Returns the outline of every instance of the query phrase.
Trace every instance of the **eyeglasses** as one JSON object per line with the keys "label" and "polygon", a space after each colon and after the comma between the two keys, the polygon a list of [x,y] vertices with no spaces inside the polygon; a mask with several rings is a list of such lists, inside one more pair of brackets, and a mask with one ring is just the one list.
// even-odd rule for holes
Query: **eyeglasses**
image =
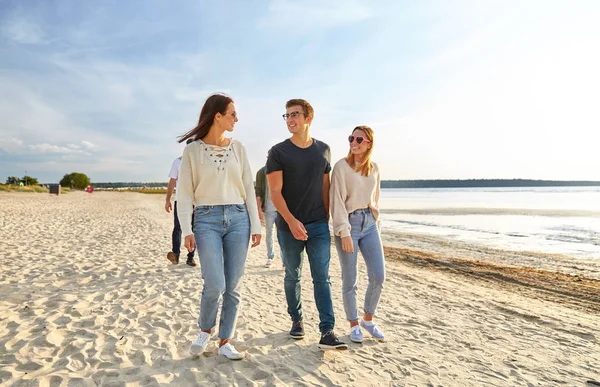
{"label": "eyeglasses", "polygon": [[302,112],[298,111],[294,111],[294,112],[283,114],[282,116],[285,122],[286,121],[287,121],[289,117],[296,118],[301,114],[305,116],[307,116]]}
{"label": "eyeglasses", "polygon": [[371,143],[371,141],[361,136],[356,136],[350,135],[348,138],[349,143],[353,143],[355,139],[357,144],[361,144],[363,142],[367,143]]}

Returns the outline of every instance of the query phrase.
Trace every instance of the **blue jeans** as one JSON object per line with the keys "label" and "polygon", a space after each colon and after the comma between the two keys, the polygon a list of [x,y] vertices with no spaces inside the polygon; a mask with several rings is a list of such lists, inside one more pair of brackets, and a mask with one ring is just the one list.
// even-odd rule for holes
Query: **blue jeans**
{"label": "blue jeans", "polygon": [[268,259],[274,259],[275,255],[274,251],[273,232],[273,228],[275,224],[275,220],[277,216],[277,211],[265,211],[264,214],[266,234],[267,255]]}
{"label": "blue jeans", "polygon": [[328,222],[304,224],[308,234],[308,241],[296,240],[291,232],[278,230],[278,238],[285,269],[284,286],[288,308],[288,312],[294,322],[302,320],[301,281],[304,248],[309,261],[314,290],[314,298],[320,317],[319,330],[324,333],[334,329],[335,321],[332,303],[330,277],[329,278],[330,247],[331,239]]}
{"label": "blue jeans", "polygon": [[212,330],[216,324],[216,318],[220,301],[222,296],[222,305],[219,326],[219,339],[231,339],[234,334],[241,296],[242,282],[250,238],[250,221],[245,205],[218,205],[216,206],[198,206],[195,210],[194,233],[204,284],[200,305],[200,314],[198,323],[201,330]]}
{"label": "blue jeans", "polygon": [[[173,215],[174,213],[174,227],[172,233],[172,252],[178,257],[180,256],[181,240],[182,232],[180,224],[177,213],[177,200],[174,203]],[[194,251],[187,253],[187,256],[190,260],[194,256]],[[192,217],[192,224],[194,221]]]}
{"label": "blue jeans", "polygon": [[341,237],[335,236],[335,244],[339,256],[342,273],[342,291],[344,307],[348,321],[358,321],[357,297],[357,260],[359,248],[365,262],[368,275],[368,284],[365,295],[364,306],[364,313],[374,315],[381,296],[385,275],[384,253],[377,225],[369,209],[360,209],[349,214],[349,221],[351,228],[351,237],[353,241],[354,249],[353,253],[345,252],[342,248]]}

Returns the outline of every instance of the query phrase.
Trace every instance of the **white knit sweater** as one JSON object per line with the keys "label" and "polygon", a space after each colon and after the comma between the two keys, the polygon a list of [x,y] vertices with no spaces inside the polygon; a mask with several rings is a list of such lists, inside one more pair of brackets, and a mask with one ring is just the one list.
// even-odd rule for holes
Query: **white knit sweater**
{"label": "white knit sweater", "polygon": [[351,228],[348,218],[349,214],[358,209],[363,209],[370,208],[374,219],[378,222],[379,214],[380,176],[377,164],[373,163],[374,167],[369,177],[363,176],[348,165],[345,159],[340,159],[333,168],[330,191],[330,208],[332,216],[334,235],[342,237],[349,236]]}
{"label": "white knit sweater", "polygon": [[182,158],[179,176],[177,211],[181,226],[183,236],[192,235],[192,220],[193,206],[245,204],[250,218],[251,234],[261,234],[261,227],[254,192],[253,177],[245,148],[241,142],[232,139],[229,146],[222,147],[206,144],[201,140],[194,141],[185,147]]}

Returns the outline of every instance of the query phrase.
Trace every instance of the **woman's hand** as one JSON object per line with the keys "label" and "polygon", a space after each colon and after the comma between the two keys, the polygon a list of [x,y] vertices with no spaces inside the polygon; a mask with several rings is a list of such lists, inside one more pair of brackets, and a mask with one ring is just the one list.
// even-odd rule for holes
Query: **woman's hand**
{"label": "woman's hand", "polygon": [[352,239],[351,236],[346,236],[341,238],[342,246],[343,251],[351,253],[354,252],[354,244]]}
{"label": "woman's hand", "polygon": [[193,234],[191,234],[186,236],[185,235],[184,245],[186,249],[190,252],[194,251],[195,247],[195,239]]}
{"label": "woman's hand", "polygon": [[253,248],[259,245],[261,240],[261,234],[252,234],[251,238],[252,242],[251,248]]}

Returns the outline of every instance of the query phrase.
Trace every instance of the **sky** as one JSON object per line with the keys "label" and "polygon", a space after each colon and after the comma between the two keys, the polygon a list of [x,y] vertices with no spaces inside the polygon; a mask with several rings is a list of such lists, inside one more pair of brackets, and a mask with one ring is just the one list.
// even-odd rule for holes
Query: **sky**
{"label": "sky", "polygon": [[600,0],[551,1],[438,0],[408,1],[349,0],[189,1],[140,1],[0,0],[0,179],[28,174],[43,183],[55,183],[71,171],[85,173],[94,182],[166,182],[173,159],[181,155],[184,146],[176,138],[196,125],[202,104],[214,92],[223,92],[234,98],[239,119],[232,136],[246,145],[253,173],[265,163],[268,148],[290,136],[282,116],[287,99],[307,99],[316,111],[310,135],[331,145],[333,164],[348,153],[347,137],[356,125],[369,125],[375,132],[373,159],[379,166],[383,180],[420,179],[517,178],[563,180],[600,180],[600,154],[596,132],[600,127]]}

